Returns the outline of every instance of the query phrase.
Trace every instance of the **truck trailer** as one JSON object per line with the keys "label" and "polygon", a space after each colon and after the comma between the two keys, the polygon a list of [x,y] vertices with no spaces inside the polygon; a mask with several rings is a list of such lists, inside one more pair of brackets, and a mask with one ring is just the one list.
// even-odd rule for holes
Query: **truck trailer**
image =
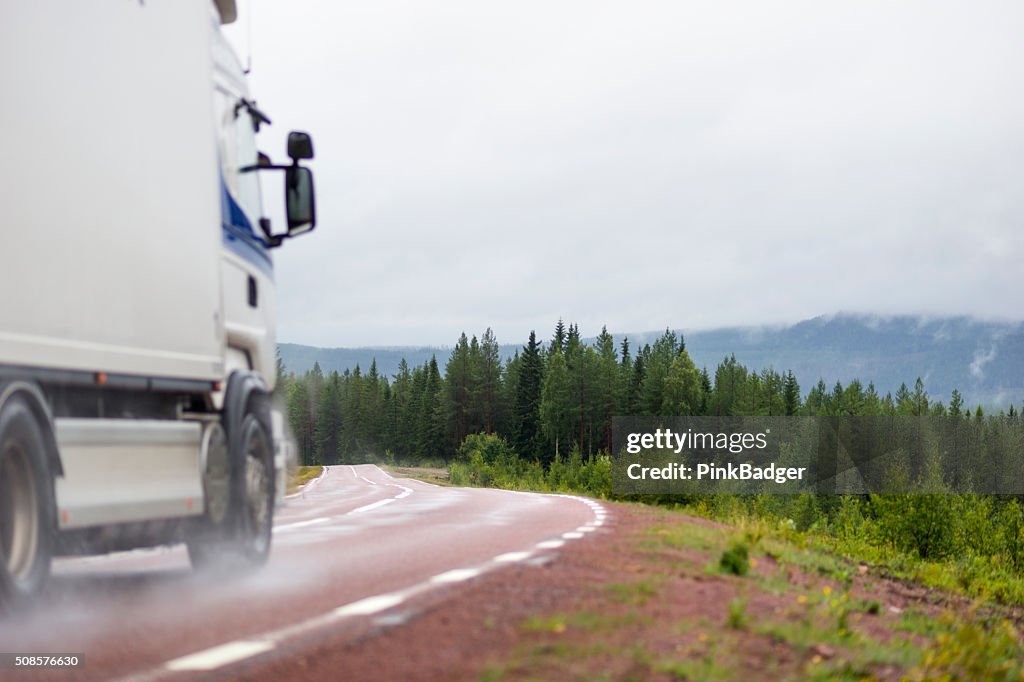
{"label": "truck trailer", "polygon": [[[122,0],[98,3],[45,0],[31,3],[4,3],[0,9],[0,206],[3,234],[0,243],[0,611],[26,604],[43,588],[55,556],[90,554],[185,542],[192,565],[254,566],[268,559],[274,510],[284,472],[285,433],[271,396],[276,378],[275,301],[272,250],[315,226],[312,172],[299,163],[314,156],[307,133],[288,134],[288,163],[276,164],[257,149],[256,133],[271,121],[248,93],[244,69],[220,29],[237,18],[234,0]],[[285,225],[275,229],[262,210],[260,175],[283,186]]]}

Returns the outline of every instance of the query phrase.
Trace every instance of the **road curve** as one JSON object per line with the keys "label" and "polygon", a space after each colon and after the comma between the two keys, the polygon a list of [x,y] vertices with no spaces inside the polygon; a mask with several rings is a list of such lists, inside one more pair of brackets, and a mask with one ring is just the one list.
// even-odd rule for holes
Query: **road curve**
{"label": "road curve", "polygon": [[539,560],[569,542],[581,540],[605,522],[606,512],[598,503],[581,498],[497,490],[441,487],[409,479],[397,479],[373,465],[331,466],[277,511],[272,557],[264,569],[249,575],[193,575],[182,547],[122,553],[108,556],[57,560],[48,590],[34,610],[0,622],[0,650],[8,653],[84,653],[84,666],[76,670],[18,671],[15,678],[146,680],[231,677],[234,672],[256,673],[261,665],[294,656],[328,638],[357,637],[389,617],[397,627],[408,608],[455,597],[460,583],[514,562]]}

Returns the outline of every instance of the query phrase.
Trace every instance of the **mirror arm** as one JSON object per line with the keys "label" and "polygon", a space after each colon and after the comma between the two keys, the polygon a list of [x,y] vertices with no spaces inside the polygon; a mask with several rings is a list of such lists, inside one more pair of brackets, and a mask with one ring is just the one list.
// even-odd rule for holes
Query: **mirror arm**
{"label": "mirror arm", "polygon": [[256,102],[242,98],[235,104],[234,111],[234,117],[236,120],[243,109],[248,111],[252,119],[255,131],[259,132],[261,124],[265,124],[269,125],[273,123],[265,114],[256,107]]}
{"label": "mirror arm", "polygon": [[281,165],[273,164],[269,165],[253,164],[245,166],[239,168],[239,173],[245,173],[264,170],[287,170],[295,166],[292,165]]}
{"label": "mirror arm", "polygon": [[271,231],[271,219],[266,217],[261,217],[258,223],[263,235],[260,239],[267,248],[275,248],[281,245],[286,235],[273,235]]}

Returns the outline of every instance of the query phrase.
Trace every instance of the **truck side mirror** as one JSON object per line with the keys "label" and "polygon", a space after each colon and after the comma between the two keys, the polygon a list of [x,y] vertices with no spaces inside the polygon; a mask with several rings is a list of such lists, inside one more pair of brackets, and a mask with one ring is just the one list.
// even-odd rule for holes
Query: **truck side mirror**
{"label": "truck side mirror", "polygon": [[[316,224],[315,213],[315,196],[312,172],[309,168],[296,165],[286,168],[285,173],[285,197],[288,228],[288,236],[292,237],[313,230]],[[291,151],[291,145],[289,140],[289,151]]]}
{"label": "truck side mirror", "polygon": [[297,131],[293,131],[289,133],[287,141],[287,155],[296,163],[300,160],[314,158],[313,146],[310,135],[308,133]]}

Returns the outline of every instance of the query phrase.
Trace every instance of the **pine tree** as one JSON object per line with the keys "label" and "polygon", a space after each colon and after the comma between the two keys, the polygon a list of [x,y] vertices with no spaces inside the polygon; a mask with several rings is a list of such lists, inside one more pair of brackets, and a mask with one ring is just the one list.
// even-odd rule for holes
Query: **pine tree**
{"label": "pine tree", "polygon": [[515,417],[514,413],[519,386],[519,378],[522,360],[518,349],[514,351],[513,356],[504,362],[498,399],[495,422],[495,432],[514,448],[516,444],[515,431]]}
{"label": "pine tree", "polygon": [[646,376],[646,370],[645,357],[642,352],[635,357],[630,371],[626,388],[626,404],[629,408],[623,412],[629,415],[642,415],[641,392]]}
{"label": "pine tree", "polygon": [[341,380],[337,372],[332,372],[326,380],[321,396],[319,408],[319,417],[316,428],[316,449],[318,461],[326,465],[339,464],[339,436],[342,420],[341,389]]}
{"label": "pine tree", "polygon": [[928,413],[929,403],[929,397],[925,391],[922,379],[918,377],[915,382],[915,388],[912,396],[913,412],[913,416],[923,416]]}
{"label": "pine tree", "polygon": [[445,379],[444,383],[445,401],[452,447],[458,447],[469,431],[469,412],[473,385],[469,341],[463,331],[445,367]]}
{"label": "pine tree", "polygon": [[378,374],[376,358],[372,358],[370,367],[364,379],[362,402],[363,407],[362,422],[362,429],[368,451],[380,453],[385,415],[383,402],[386,380]]}
{"label": "pine tree", "polygon": [[809,393],[806,400],[807,413],[812,416],[817,415],[828,415],[828,398],[827,389],[823,379],[819,378],[818,382],[815,386]]}
{"label": "pine tree", "polygon": [[555,348],[550,353],[544,379],[539,410],[541,429],[548,442],[553,445],[554,450],[544,453],[544,462],[551,462],[551,456],[570,449],[573,426],[573,403],[572,388],[564,356],[559,349]]}
{"label": "pine tree", "polygon": [[488,327],[481,338],[480,351],[479,390],[479,399],[483,415],[483,427],[485,433],[493,433],[499,409],[498,404],[502,369],[498,343],[492,329]]}
{"label": "pine tree", "polygon": [[300,462],[307,465],[315,463],[313,424],[310,410],[310,401],[306,377],[294,381],[290,388],[287,400],[288,420],[295,439]]}
{"label": "pine tree", "polygon": [[741,413],[742,398],[743,390],[747,383],[747,369],[738,363],[734,355],[730,355],[723,360],[716,369],[711,413],[716,416],[728,416]]}
{"label": "pine tree", "polygon": [[665,379],[663,400],[659,413],[666,415],[694,415],[699,411],[701,394],[700,374],[688,353],[681,349],[668,371]]}
{"label": "pine tree", "polygon": [[679,341],[675,333],[667,327],[664,333],[651,347],[645,346],[642,352],[646,356],[645,361],[646,374],[641,389],[641,408],[645,415],[655,416],[660,414],[664,397],[665,382],[669,369],[679,352]]}
{"label": "pine tree", "polygon": [[590,366],[587,355],[587,349],[583,344],[576,324],[570,324],[569,331],[566,342],[564,355],[571,388],[573,407],[574,437],[582,452],[585,448],[588,421],[590,381]]}
{"label": "pine tree", "polygon": [[632,382],[633,362],[630,352],[630,345],[628,337],[624,337],[620,345],[619,363],[616,381],[616,405],[615,410],[617,414],[625,416],[633,414],[632,405],[632,399],[630,387]]}
{"label": "pine tree", "polygon": [[596,392],[595,405],[597,412],[595,420],[599,429],[600,447],[607,452],[611,452],[612,446],[612,419],[615,414],[617,399],[619,366],[613,337],[607,331],[607,327],[602,327],[601,333],[598,337],[596,343],[597,360],[596,369]]}
{"label": "pine tree", "polygon": [[442,381],[435,356],[432,356],[425,369],[425,383],[421,401],[419,406],[420,410],[418,422],[418,449],[424,457],[432,460],[447,459],[445,446],[446,442],[444,424],[444,406]]}
{"label": "pine tree", "polygon": [[964,402],[960,393],[957,389],[953,389],[951,396],[951,400],[949,408],[949,412],[950,416],[957,417],[961,416],[964,412]]}
{"label": "pine tree", "polygon": [[539,345],[536,340],[536,333],[531,330],[528,343],[523,349],[518,375],[515,404],[513,412],[513,441],[520,456],[527,458],[533,458],[539,454],[540,436],[539,424],[540,418],[540,405],[543,376],[543,368]]}
{"label": "pine tree", "polygon": [[790,369],[786,374],[783,390],[784,413],[788,416],[793,416],[797,414],[800,408],[800,388],[796,378]]}
{"label": "pine tree", "polygon": [[312,429],[315,431],[318,418],[319,407],[324,381],[324,376],[318,362],[314,362],[314,366],[307,375],[307,392],[309,403],[309,411]]}
{"label": "pine tree", "polygon": [[759,376],[760,380],[760,397],[757,402],[757,409],[756,414],[771,416],[785,415],[784,378],[771,367],[762,369]]}
{"label": "pine tree", "polygon": [[425,438],[421,438],[421,431],[424,408],[423,407],[429,363],[426,363],[422,366],[418,366],[412,371],[410,397],[403,420],[408,431],[406,446],[408,455],[420,462],[426,455],[424,449]]}
{"label": "pine tree", "polygon": [[713,389],[710,376],[705,366],[701,371],[700,377],[701,389],[701,400],[699,414],[703,416],[708,415],[711,403],[713,397],[712,393]]}
{"label": "pine tree", "polygon": [[897,413],[906,416],[913,415],[915,410],[914,398],[905,383],[902,382],[895,396]]}
{"label": "pine tree", "polygon": [[293,379],[288,373],[280,352],[280,348],[277,348],[275,359],[275,384],[273,392],[278,399],[285,398],[289,395],[290,384]]}
{"label": "pine tree", "polygon": [[[466,434],[483,432],[483,411],[481,401],[481,375],[483,361],[481,347],[475,334],[470,339],[469,352],[469,386],[466,410]],[[456,446],[461,444],[461,440]]]}
{"label": "pine tree", "polygon": [[557,348],[557,352],[564,353],[564,348],[567,336],[566,329],[563,321],[560,317],[555,328],[554,334],[550,348],[548,350],[549,353],[553,353]]}
{"label": "pine tree", "polygon": [[398,369],[393,378],[392,401],[394,408],[394,420],[392,437],[390,446],[397,454],[404,455],[408,454],[406,448],[411,435],[411,431],[407,417],[412,388],[412,375],[404,357],[399,362]]}
{"label": "pine tree", "polygon": [[882,403],[876,388],[872,382],[869,382],[864,401],[864,415],[869,416],[877,416],[883,413]]}
{"label": "pine tree", "polygon": [[842,392],[837,409],[836,414],[842,416],[863,415],[865,399],[861,382],[857,379],[853,379]]}
{"label": "pine tree", "polygon": [[365,398],[364,389],[364,379],[358,362],[351,373],[346,376],[347,389],[344,396],[345,407],[342,422],[342,450],[345,454],[346,463],[355,463],[363,461],[367,447],[364,424],[364,402]]}

